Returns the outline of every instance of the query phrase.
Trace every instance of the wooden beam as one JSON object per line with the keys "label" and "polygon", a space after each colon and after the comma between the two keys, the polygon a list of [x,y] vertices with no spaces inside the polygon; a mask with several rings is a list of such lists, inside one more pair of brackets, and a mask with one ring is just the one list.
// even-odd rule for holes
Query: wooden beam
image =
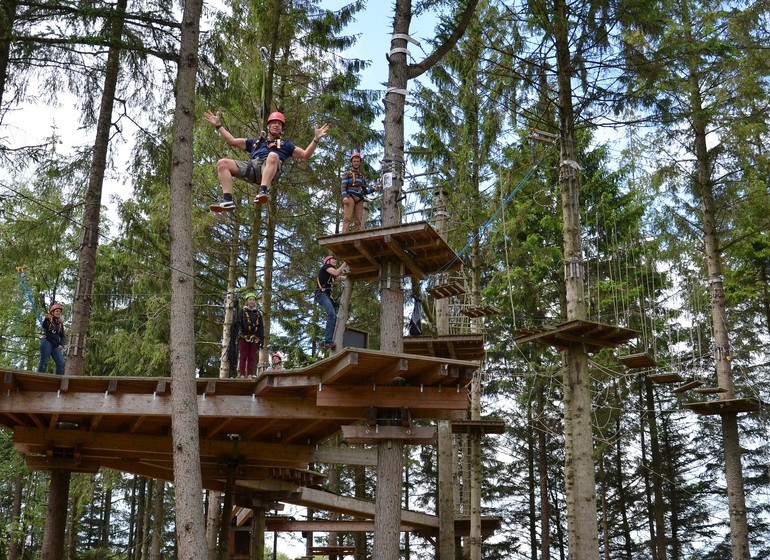
{"label": "wooden beam", "polygon": [[409,270],[412,274],[411,275],[423,280],[427,277],[425,274],[409,255],[406,254],[399,243],[394,239],[392,235],[387,235],[383,238],[385,243]]}
{"label": "wooden beam", "polygon": [[467,390],[463,388],[458,391],[443,389],[435,387],[413,387],[379,386],[371,387],[334,385],[325,387],[316,394],[316,404],[320,407],[344,407],[407,408],[419,408],[425,410],[467,410]]}
{"label": "wooden beam", "polygon": [[373,427],[367,426],[343,426],[342,431],[343,437],[348,441],[352,443],[367,444],[377,444],[389,440],[399,440],[406,444],[421,445],[429,445],[434,443],[436,439],[436,429],[431,427],[377,426]]}

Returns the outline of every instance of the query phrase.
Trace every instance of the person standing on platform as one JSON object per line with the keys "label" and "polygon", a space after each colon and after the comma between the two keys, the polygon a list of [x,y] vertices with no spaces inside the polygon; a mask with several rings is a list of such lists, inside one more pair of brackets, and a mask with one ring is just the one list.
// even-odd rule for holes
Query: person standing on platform
{"label": "person standing on platform", "polygon": [[325,329],[324,347],[331,349],[337,348],[333,338],[337,316],[337,307],[331,297],[333,284],[336,279],[344,280],[347,266],[344,262],[338,267],[335,255],[330,255],[324,258],[316,279],[315,303],[321,306],[326,313],[327,317]]}
{"label": "person standing on platform", "polygon": [[325,124],[315,127],[314,137],[306,149],[301,149],[290,141],[281,138],[286,121],[284,115],[279,112],[272,112],[267,119],[267,135],[259,138],[235,138],[221,123],[221,113],[216,114],[206,111],[203,116],[214,127],[229,146],[239,148],[249,153],[250,157],[249,162],[223,158],[217,162],[217,173],[223,193],[222,202],[210,205],[210,209],[215,212],[232,211],[236,207],[232,194],[233,178],[239,178],[261,186],[254,202],[261,205],[269,200],[269,188],[272,182],[280,176],[283,162],[290,157],[309,160],[320,141],[328,133],[329,125]]}
{"label": "person standing on platform", "polygon": [[341,191],[343,207],[343,214],[342,233],[347,233],[352,222],[352,231],[360,231],[363,226],[363,213],[367,195],[372,193],[375,190],[367,186],[366,178],[360,170],[362,161],[360,152],[354,151],[350,157],[350,168],[342,174],[341,181]]}
{"label": "person standing on platform", "polygon": [[238,316],[239,336],[238,340],[239,352],[239,360],[238,369],[240,378],[252,377],[255,375],[259,348],[263,345],[264,337],[264,327],[262,313],[257,309],[256,302],[256,294],[249,292],[246,296],[246,303],[240,311]]}
{"label": "person standing on platform", "polygon": [[63,347],[65,340],[65,329],[61,318],[63,310],[61,305],[55,304],[50,307],[49,312],[45,317],[42,324],[44,335],[40,343],[40,362],[37,371],[42,373],[46,372],[49,359],[52,357],[56,365],[55,375],[64,375],[65,363],[63,351]]}

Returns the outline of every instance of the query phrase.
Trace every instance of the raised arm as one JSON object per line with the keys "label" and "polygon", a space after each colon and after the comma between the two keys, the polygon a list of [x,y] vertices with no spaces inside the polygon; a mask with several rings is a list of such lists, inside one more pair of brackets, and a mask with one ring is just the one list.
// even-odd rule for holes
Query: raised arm
{"label": "raised arm", "polygon": [[310,159],[320,141],[328,133],[329,127],[328,123],[315,127],[314,136],[313,140],[310,143],[307,148],[303,149],[296,147],[292,155],[292,157],[299,159]]}
{"label": "raised arm", "polygon": [[221,119],[222,114],[221,111],[215,114],[209,111],[206,111],[203,116],[205,120],[215,127],[215,128],[226,143],[231,146],[245,150],[246,148],[246,138],[235,138],[223,125]]}

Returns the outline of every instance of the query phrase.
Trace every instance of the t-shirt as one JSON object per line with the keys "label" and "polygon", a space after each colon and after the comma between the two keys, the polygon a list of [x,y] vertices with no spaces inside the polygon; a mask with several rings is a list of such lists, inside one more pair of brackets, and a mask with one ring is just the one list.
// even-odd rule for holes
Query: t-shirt
{"label": "t-shirt", "polygon": [[272,140],[268,141],[267,138],[247,138],[245,151],[249,152],[252,159],[266,158],[270,152],[276,152],[281,162],[290,157],[291,157],[297,146],[290,141],[282,139]]}

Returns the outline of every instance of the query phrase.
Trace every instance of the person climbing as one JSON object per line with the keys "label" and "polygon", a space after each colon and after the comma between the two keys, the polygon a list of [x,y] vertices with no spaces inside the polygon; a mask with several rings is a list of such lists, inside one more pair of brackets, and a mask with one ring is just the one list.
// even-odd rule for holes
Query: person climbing
{"label": "person climbing", "polygon": [[284,369],[282,362],[282,358],[279,352],[274,352],[271,357],[272,362],[271,366],[271,370],[276,371]]}
{"label": "person climbing", "polygon": [[342,233],[347,233],[352,222],[352,231],[361,231],[362,225],[364,207],[367,195],[373,193],[374,189],[368,187],[366,179],[360,169],[362,161],[360,152],[354,151],[350,157],[350,168],[341,175],[341,189],[343,208],[343,214]]}
{"label": "person climbing", "polygon": [[56,365],[55,375],[64,375],[65,363],[63,351],[63,346],[65,339],[65,329],[61,318],[63,310],[62,306],[58,304],[53,304],[50,308],[43,321],[42,326],[44,335],[40,343],[40,362],[37,371],[42,373],[46,372],[49,359],[52,357]]}
{"label": "person climbing", "polygon": [[324,258],[316,279],[315,302],[320,305],[327,315],[325,330],[324,347],[331,349],[335,349],[337,345],[333,342],[333,338],[337,315],[336,310],[336,306],[331,296],[333,284],[336,278],[344,281],[347,266],[344,262],[338,267],[335,255],[330,255]]}
{"label": "person climbing", "polygon": [[239,312],[238,319],[238,324],[240,332],[238,340],[239,352],[239,358],[238,369],[240,378],[253,377],[256,371],[258,351],[263,344],[264,340],[264,328],[262,314],[257,308],[256,294],[249,292],[246,296],[246,303]]}
{"label": "person climbing", "polygon": [[232,194],[233,178],[239,178],[261,186],[254,202],[261,205],[269,200],[269,189],[273,181],[280,176],[282,164],[287,158],[310,159],[320,141],[328,132],[330,126],[326,124],[315,127],[314,137],[306,149],[301,149],[290,141],[281,138],[286,121],[282,112],[272,112],[267,119],[267,135],[259,138],[235,138],[221,123],[221,112],[215,114],[207,110],[203,116],[218,132],[228,145],[242,149],[250,153],[249,162],[223,158],[217,161],[217,173],[223,193],[222,202],[210,205],[210,209],[216,212],[233,211],[236,207]]}

